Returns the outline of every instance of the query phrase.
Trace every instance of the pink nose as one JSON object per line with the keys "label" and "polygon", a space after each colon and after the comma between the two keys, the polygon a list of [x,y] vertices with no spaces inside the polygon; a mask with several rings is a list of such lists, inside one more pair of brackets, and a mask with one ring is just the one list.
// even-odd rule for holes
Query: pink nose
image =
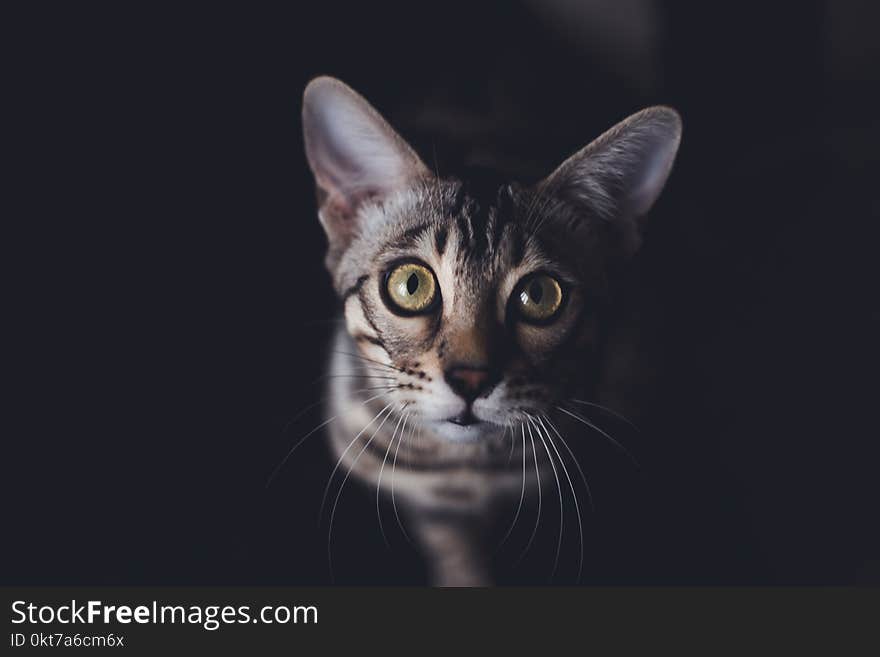
{"label": "pink nose", "polygon": [[454,391],[467,400],[471,401],[487,390],[490,382],[490,374],[488,368],[484,367],[453,367],[446,371],[445,377],[447,382]]}

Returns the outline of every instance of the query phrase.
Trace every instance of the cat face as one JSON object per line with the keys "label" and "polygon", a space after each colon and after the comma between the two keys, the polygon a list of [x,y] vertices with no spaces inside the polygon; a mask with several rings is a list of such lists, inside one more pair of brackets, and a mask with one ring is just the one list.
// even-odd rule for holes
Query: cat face
{"label": "cat face", "polygon": [[498,432],[528,414],[538,414],[591,383],[600,346],[602,312],[609,272],[633,253],[639,242],[639,221],[659,194],[671,167],[681,133],[678,115],[666,108],[651,108],[631,117],[570,158],[545,180],[530,189],[511,183],[439,179],[431,175],[412,150],[363,99],[337,80],[318,78],[306,89],[303,114],[307,155],[318,185],[321,221],[329,238],[327,264],[343,302],[347,330],[360,351],[363,373],[389,401],[405,404],[411,415],[443,440],[475,440]]}

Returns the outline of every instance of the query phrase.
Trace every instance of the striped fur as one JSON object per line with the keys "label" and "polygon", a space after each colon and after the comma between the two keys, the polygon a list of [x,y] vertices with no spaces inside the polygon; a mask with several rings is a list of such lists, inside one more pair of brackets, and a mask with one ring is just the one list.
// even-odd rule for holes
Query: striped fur
{"label": "striped fur", "polygon": [[[677,116],[665,109],[648,110],[616,127],[570,159],[543,183],[532,187],[490,179],[440,179],[429,174],[417,157],[365,101],[338,81],[314,81],[306,93],[304,114],[307,154],[318,183],[321,219],[330,240],[327,263],[343,307],[345,325],[335,335],[330,365],[330,442],[341,467],[380,490],[393,493],[422,541],[437,584],[479,584],[489,582],[488,561],[480,546],[493,510],[531,490],[554,467],[548,447],[535,446],[528,419],[553,411],[560,401],[578,395],[590,399],[598,380],[604,340],[603,313],[614,272],[638,244],[637,221],[662,187],[678,142]],[[389,306],[383,293],[386,273],[401,259],[418,260],[434,272],[441,300],[433,311],[404,317]],[[535,272],[548,272],[564,286],[565,301],[555,320],[541,326],[520,321],[511,310],[516,284]],[[448,373],[457,366],[478,364],[492,374],[492,385],[470,404],[448,384]],[[451,421],[467,411],[480,421],[465,427]],[[535,465],[522,473],[529,456]]]}

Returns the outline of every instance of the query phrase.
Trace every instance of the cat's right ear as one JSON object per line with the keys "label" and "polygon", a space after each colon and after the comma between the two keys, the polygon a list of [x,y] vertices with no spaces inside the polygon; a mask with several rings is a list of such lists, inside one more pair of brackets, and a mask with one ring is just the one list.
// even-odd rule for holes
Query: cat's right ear
{"label": "cat's right ear", "polygon": [[358,210],[365,201],[379,201],[429,172],[415,153],[368,102],[344,83],[331,77],[320,77],[311,81],[305,89],[302,114],[306,155],[318,189],[319,217],[329,239],[331,260],[342,252],[359,229],[357,225]]}
{"label": "cat's right ear", "polygon": [[622,121],[566,160],[539,187],[542,193],[550,192],[567,201],[591,212],[616,226],[625,252],[630,256],[639,246],[645,216],[659,196],[671,171],[681,139],[682,123],[679,114],[670,107],[657,106],[642,110]]}

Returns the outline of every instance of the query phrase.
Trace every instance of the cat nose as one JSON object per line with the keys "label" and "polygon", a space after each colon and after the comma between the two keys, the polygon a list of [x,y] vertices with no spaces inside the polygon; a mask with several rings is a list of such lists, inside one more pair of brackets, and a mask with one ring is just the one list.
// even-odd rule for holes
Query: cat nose
{"label": "cat nose", "polygon": [[469,402],[475,399],[492,387],[489,369],[485,367],[463,366],[457,366],[448,369],[445,373],[445,378],[450,387],[458,394]]}

